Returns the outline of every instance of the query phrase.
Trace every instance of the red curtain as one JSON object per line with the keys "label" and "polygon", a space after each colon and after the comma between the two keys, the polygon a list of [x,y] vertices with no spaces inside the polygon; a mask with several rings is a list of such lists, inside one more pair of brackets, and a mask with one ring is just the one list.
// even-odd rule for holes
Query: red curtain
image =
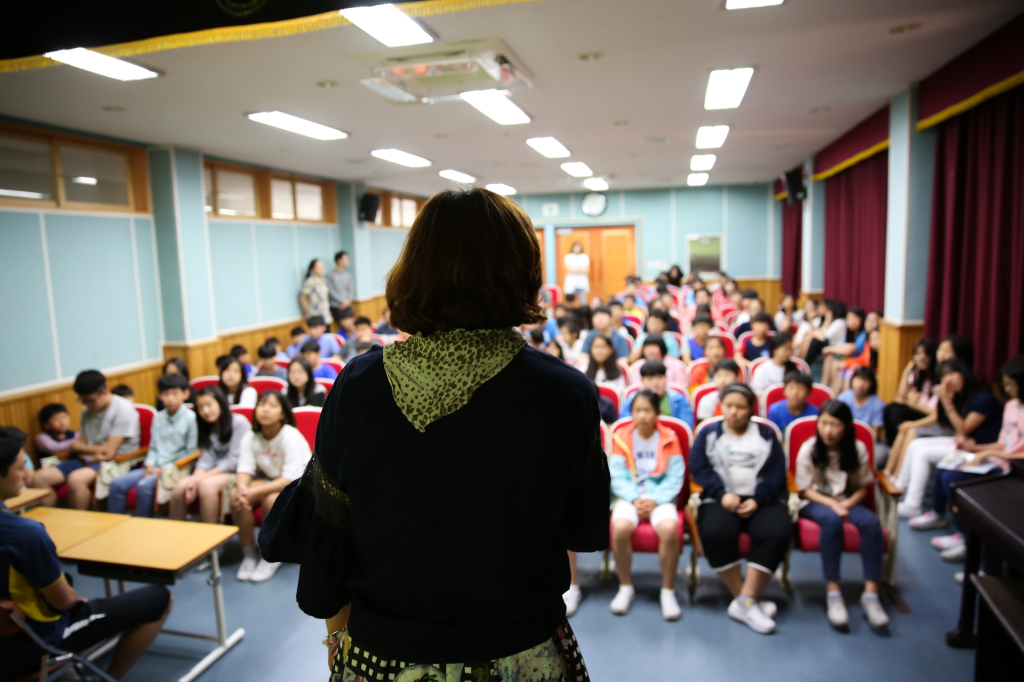
{"label": "red curtain", "polygon": [[801,290],[802,238],[802,215],[803,207],[802,202],[790,203],[784,200],[782,208],[782,251],[781,274],[781,288],[784,293],[789,293],[798,298]]}
{"label": "red curtain", "polygon": [[937,339],[954,331],[972,338],[975,344],[975,371],[982,377],[996,381],[1000,367],[1007,359],[1024,353],[1024,87],[1018,87],[944,122],[938,127],[934,183],[928,283],[924,333]]}
{"label": "red curtain", "polygon": [[824,258],[824,297],[841,301],[850,307],[859,306],[869,310],[881,310],[884,304],[885,255],[887,214],[888,151],[883,151],[831,177],[826,180]]}

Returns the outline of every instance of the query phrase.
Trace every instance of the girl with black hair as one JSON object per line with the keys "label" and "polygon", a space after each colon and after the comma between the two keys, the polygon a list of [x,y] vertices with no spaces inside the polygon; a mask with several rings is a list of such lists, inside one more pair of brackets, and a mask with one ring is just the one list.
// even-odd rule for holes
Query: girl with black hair
{"label": "girl with black hair", "polygon": [[772,385],[783,383],[783,379],[789,372],[801,372],[798,366],[791,361],[793,354],[793,335],[784,331],[768,339],[770,359],[758,365],[750,380],[750,387],[759,397]]}
{"label": "girl with black hair", "polygon": [[589,358],[582,369],[590,380],[597,385],[605,385],[622,391],[626,386],[626,380],[623,372],[616,362],[618,357],[610,338],[599,334],[593,338],[590,349]]}
{"label": "girl with black hair", "polygon": [[954,333],[945,337],[938,347],[936,353],[937,362],[941,363],[947,360],[955,358],[963,361],[968,368],[973,372],[974,350],[973,342],[967,337],[963,335]]}
{"label": "girl with black hair", "polygon": [[[721,391],[722,419],[712,421],[699,430],[690,455],[692,480],[703,489],[697,521],[702,546],[707,560],[734,597],[728,608],[728,615],[761,634],[774,633],[777,605],[759,598],[789,548],[792,531],[788,508],[784,502],[787,488],[786,463],[781,444],[772,426],[751,420],[757,398],[749,387],[735,382]],[[741,572],[739,541],[741,533],[749,534],[751,544],[745,578]]]}
{"label": "girl with black hair", "polygon": [[795,479],[801,498],[800,516],[817,523],[820,529],[820,549],[824,574],[827,584],[827,612],[830,623],[837,628],[848,627],[849,617],[840,589],[840,565],[844,544],[844,523],[852,523],[859,530],[865,589],[860,601],[870,623],[874,628],[884,628],[890,623],[878,597],[879,584],[882,579],[882,558],[884,551],[884,537],[878,517],[861,504],[874,483],[868,453],[864,445],[856,439],[852,413],[848,405],[837,400],[829,400],[822,405],[817,421],[817,434],[802,445],[797,455]]}
{"label": "girl with black hair", "polygon": [[312,367],[303,355],[298,355],[290,361],[288,368],[288,377],[287,398],[292,407],[302,407],[306,406],[323,407],[326,397],[326,391],[323,386],[316,382],[313,373]]}
{"label": "girl with black hair", "polygon": [[833,342],[820,350],[825,359],[823,367],[822,382],[832,388],[835,393],[842,391],[842,381],[839,375],[845,361],[848,357],[861,355],[868,341],[868,335],[865,326],[866,313],[864,309],[859,307],[853,307],[846,312],[846,327],[845,338],[838,343]]}
{"label": "girl with black hair", "polygon": [[304,318],[309,319],[315,317],[321,317],[329,330],[333,320],[329,303],[329,291],[324,277],[325,269],[323,261],[319,259],[313,259],[309,264],[302,288],[300,292],[300,304]]}
{"label": "girl with black hair", "polygon": [[691,393],[698,387],[710,381],[714,374],[717,363],[726,358],[726,347],[725,342],[721,336],[713,335],[707,338],[704,347],[704,358],[708,362],[699,364],[690,371],[688,383]]}
{"label": "girl with black hair", "polygon": [[226,356],[218,363],[220,380],[218,386],[227,399],[229,406],[255,407],[257,400],[257,391],[248,383],[244,366],[240,359],[232,356]]}
{"label": "girl with black hair", "polygon": [[679,265],[672,265],[668,272],[668,283],[679,288],[683,286],[683,274]]}
{"label": "girl with black hair", "polygon": [[[953,358],[939,365],[938,405],[934,417],[939,427],[946,430],[949,436],[925,437],[918,430],[916,438],[908,441],[903,464],[896,483],[905,494],[898,506],[899,515],[905,519],[920,516],[927,482],[935,465],[963,444],[988,444],[996,441],[1002,426],[1003,406],[992,393],[979,387],[969,368],[961,359]],[[945,558],[954,561],[964,553],[957,551]]]}
{"label": "girl with black hair", "polygon": [[816,361],[825,347],[838,345],[847,341],[847,310],[845,304],[840,301],[828,300],[824,302],[825,312],[820,326],[806,333],[803,338],[801,350],[797,353],[810,365]]}
{"label": "girl with black hair", "polygon": [[877,379],[873,370],[868,367],[860,367],[854,371],[851,383],[851,388],[839,394],[837,399],[845,404],[850,408],[854,418],[871,426],[875,433],[876,440],[880,441],[884,440],[884,422],[883,415],[885,404],[877,395]]}
{"label": "girl with black hair", "polygon": [[[186,362],[180,358],[171,358],[166,360],[162,368],[161,376],[169,374],[181,374],[188,382],[190,379],[189,369]],[[187,392],[188,394],[184,403],[194,405],[195,397],[195,391],[189,386]],[[155,404],[156,410],[160,411],[164,409],[163,402],[157,397]]]}
{"label": "girl with black hair", "polygon": [[904,368],[893,402],[886,406],[884,416],[886,442],[894,447],[900,423],[921,419],[934,411],[930,404],[937,366],[936,355],[938,344],[933,338],[923,338],[914,345],[912,359]]}
{"label": "girl with black hair", "polygon": [[198,498],[202,520],[206,523],[219,523],[222,505],[221,495],[224,486],[235,472],[240,454],[242,438],[252,430],[248,419],[242,415],[231,412],[226,396],[218,386],[209,386],[199,391],[196,399],[199,457],[192,474],[178,481],[172,492],[169,514],[171,519],[184,520],[189,506]]}

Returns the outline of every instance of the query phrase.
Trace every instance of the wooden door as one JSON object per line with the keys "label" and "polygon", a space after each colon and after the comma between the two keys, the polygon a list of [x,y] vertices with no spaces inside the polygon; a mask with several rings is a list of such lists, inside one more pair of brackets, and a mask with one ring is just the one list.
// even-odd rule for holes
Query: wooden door
{"label": "wooden door", "polygon": [[[559,286],[563,285],[565,275],[564,258],[571,250],[573,243],[579,242],[590,259],[591,264],[589,297],[599,296],[606,301],[609,296],[622,290],[625,285],[625,277],[635,273],[635,247],[633,226],[610,226],[606,227],[562,228],[556,229],[556,249],[558,280]],[[582,305],[590,301],[582,301]]]}

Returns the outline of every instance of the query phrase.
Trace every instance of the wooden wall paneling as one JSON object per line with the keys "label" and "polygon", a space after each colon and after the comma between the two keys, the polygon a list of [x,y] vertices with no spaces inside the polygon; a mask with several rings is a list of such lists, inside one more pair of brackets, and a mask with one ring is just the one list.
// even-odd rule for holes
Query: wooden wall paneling
{"label": "wooden wall paneling", "polygon": [[228,354],[234,345],[243,345],[249,353],[252,364],[259,363],[258,350],[268,337],[277,337],[285,348],[290,342],[290,330],[296,326],[306,326],[301,318],[295,319],[270,325],[265,327],[222,335],[214,340],[191,345],[183,344],[164,344],[164,360],[174,357],[183,359],[188,365],[191,378],[217,374],[216,358]]}
{"label": "wooden wall paneling", "polygon": [[766,311],[773,315],[777,310],[783,295],[780,279],[737,279],[737,284],[740,289],[752,289],[758,292],[759,296],[764,302]]}
{"label": "wooden wall paneling", "polygon": [[878,353],[878,366],[877,370],[878,386],[878,396],[887,402],[891,402],[895,396],[903,369],[912,358],[914,345],[923,337],[923,325],[919,324],[902,325],[894,324],[882,319],[880,328],[881,332],[880,347]]}
{"label": "wooden wall paneling", "polygon": [[383,294],[374,298],[353,302],[353,307],[356,317],[368,317],[374,325],[380,317],[387,306],[386,298]]}

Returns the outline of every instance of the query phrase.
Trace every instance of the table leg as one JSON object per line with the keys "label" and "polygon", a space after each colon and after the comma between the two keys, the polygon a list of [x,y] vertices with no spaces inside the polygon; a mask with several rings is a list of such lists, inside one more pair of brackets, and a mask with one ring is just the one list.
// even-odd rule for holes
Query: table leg
{"label": "table leg", "polygon": [[240,628],[233,632],[230,636],[226,636],[226,624],[225,613],[218,553],[215,548],[210,554],[211,562],[211,576],[208,582],[213,589],[215,610],[218,630],[217,639],[219,645],[198,663],[184,676],[179,678],[179,682],[192,682],[203,672],[243,638],[245,633],[244,629]]}
{"label": "table leg", "polygon": [[104,578],[105,595],[108,599],[113,596],[113,592],[112,583],[109,578]]}
{"label": "table leg", "polygon": [[968,531],[966,535],[966,558],[964,568],[964,577],[960,613],[957,629],[946,634],[946,644],[953,648],[974,648],[976,643],[974,631],[974,626],[977,598],[977,591],[970,577],[977,573],[980,565],[981,541],[975,533]]}

